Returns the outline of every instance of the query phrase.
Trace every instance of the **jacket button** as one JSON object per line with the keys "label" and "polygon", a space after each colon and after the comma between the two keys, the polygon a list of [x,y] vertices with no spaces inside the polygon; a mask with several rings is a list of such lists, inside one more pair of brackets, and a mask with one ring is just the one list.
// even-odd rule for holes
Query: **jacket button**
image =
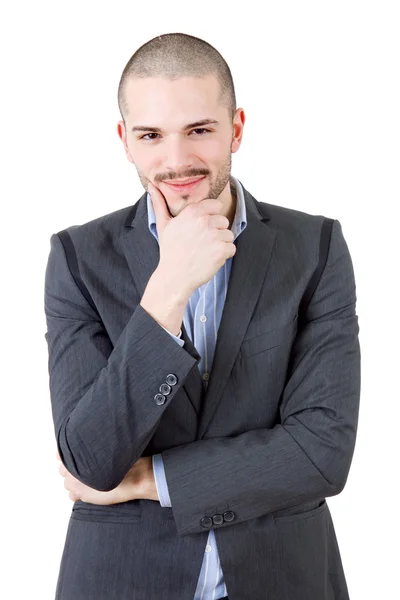
{"label": "jacket button", "polygon": [[164,395],[160,393],[157,393],[154,397],[154,399],[157,405],[161,405],[165,403],[166,399]]}
{"label": "jacket button", "polygon": [[171,386],[166,383],[162,383],[159,389],[159,390],[163,395],[167,395],[171,393]]}
{"label": "jacket button", "polygon": [[214,524],[217,525],[221,525],[224,521],[223,515],[219,514],[214,514],[212,518]]}
{"label": "jacket button", "polygon": [[178,381],[177,377],[173,374],[168,374],[166,377],[166,383],[172,386],[176,385]]}
{"label": "jacket button", "polygon": [[212,527],[213,521],[211,518],[211,517],[206,516],[201,519],[200,523],[202,527],[209,529]]}
{"label": "jacket button", "polygon": [[234,520],[236,515],[235,514],[233,511],[225,511],[223,515],[224,521],[229,522]]}

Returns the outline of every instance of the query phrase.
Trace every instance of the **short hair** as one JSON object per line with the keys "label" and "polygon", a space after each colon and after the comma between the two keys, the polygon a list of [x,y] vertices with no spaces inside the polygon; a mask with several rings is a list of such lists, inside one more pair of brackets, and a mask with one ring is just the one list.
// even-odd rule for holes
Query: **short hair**
{"label": "short hair", "polygon": [[223,57],[214,47],[207,42],[197,37],[182,33],[169,33],[155,37],[139,47],[129,60],[122,73],[118,88],[118,104],[122,119],[125,124],[125,115],[129,113],[125,94],[126,82],[131,78],[163,77],[174,80],[184,76],[201,77],[209,75],[215,75],[220,85],[219,102],[228,108],[231,121],[232,123],[236,110],[236,101],[234,85],[230,69]]}

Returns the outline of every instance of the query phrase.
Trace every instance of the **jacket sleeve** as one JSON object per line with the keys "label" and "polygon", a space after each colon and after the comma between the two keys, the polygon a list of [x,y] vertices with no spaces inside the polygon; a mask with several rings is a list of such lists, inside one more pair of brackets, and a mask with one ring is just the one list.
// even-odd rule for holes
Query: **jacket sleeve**
{"label": "jacket sleeve", "polygon": [[352,263],[339,220],[334,220],[327,261],[307,308],[303,325],[298,331],[292,346],[286,382],[280,401],[280,420],[274,427],[248,431],[235,437],[203,439],[162,451],[162,457],[175,520],[179,536],[203,531],[201,518],[213,515],[211,507],[218,512],[233,511],[235,518],[212,528],[226,527],[273,512],[338,494],[342,491],[348,476],[355,445],[360,395],[360,357],[358,317],[355,312],[356,290]]}
{"label": "jacket sleeve", "polygon": [[174,339],[182,346],[184,345],[184,341],[181,339],[182,333],[182,329],[180,329],[178,336],[176,336],[170,332],[165,328],[161,325],[160,325],[164,330],[168,332],[173,339]]}
{"label": "jacket sleeve", "polygon": [[[171,503],[166,480],[165,475],[162,458],[161,454],[157,454],[152,456],[152,465],[155,482],[160,504],[163,507],[171,507]],[[170,332],[169,332],[171,336],[176,342],[182,346],[184,345],[184,340],[180,339],[181,337],[182,331],[181,329],[178,336],[176,336]]]}
{"label": "jacket sleeve", "polygon": [[[193,358],[139,303],[114,346],[95,307],[82,292],[71,272],[60,236],[54,233],[50,239],[50,251],[46,268],[44,302],[47,330],[49,384],[53,419],[57,445],[62,463],[71,474],[83,483],[99,491],[108,491],[117,487],[131,467],[138,460],[154,433],[164,412],[168,407],[198,361]],[[156,404],[155,396],[170,373],[178,379],[163,404]]]}

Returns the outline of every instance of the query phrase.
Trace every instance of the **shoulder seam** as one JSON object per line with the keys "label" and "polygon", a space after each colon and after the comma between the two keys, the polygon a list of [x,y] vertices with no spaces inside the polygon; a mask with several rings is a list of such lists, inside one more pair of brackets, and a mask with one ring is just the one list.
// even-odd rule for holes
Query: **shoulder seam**
{"label": "shoulder seam", "polygon": [[329,251],[334,219],[325,217],[324,218],[321,228],[319,250],[319,260],[316,268],[312,275],[301,301],[299,309],[299,315],[300,319],[305,319],[305,314],[309,303],[318,285],[327,262]]}
{"label": "shoulder seam", "polygon": [[67,230],[63,230],[57,233],[64,248],[65,253],[68,266],[72,276],[77,286],[91,307],[100,318],[97,308],[88,290],[81,277],[75,249],[70,235]]}

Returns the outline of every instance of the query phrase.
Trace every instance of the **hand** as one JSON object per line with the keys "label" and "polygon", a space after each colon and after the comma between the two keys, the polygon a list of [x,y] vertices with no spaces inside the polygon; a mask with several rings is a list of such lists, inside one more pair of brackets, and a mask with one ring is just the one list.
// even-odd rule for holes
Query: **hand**
{"label": "hand", "polygon": [[184,287],[189,296],[201,285],[209,281],[228,259],[236,254],[236,249],[233,232],[229,229],[229,219],[220,213],[224,204],[219,199],[205,199],[197,203],[186,206],[177,217],[171,217],[165,198],[160,189],[149,182],[148,187],[154,209],[160,249],[160,258],[159,267],[168,273],[173,275],[172,281]]}
{"label": "hand", "polygon": [[[152,465],[152,457],[141,457],[131,468],[123,480],[117,487],[110,491],[106,492],[96,490],[87,486],[74,477],[65,467],[61,462],[59,472],[65,479],[64,486],[69,492],[70,499],[74,501],[81,500],[84,502],[103,505],[107,505],[124,502],[136,499],[149,499],[159,501],[154,476]],[[57,458],[61,461],[58,451]]]}

